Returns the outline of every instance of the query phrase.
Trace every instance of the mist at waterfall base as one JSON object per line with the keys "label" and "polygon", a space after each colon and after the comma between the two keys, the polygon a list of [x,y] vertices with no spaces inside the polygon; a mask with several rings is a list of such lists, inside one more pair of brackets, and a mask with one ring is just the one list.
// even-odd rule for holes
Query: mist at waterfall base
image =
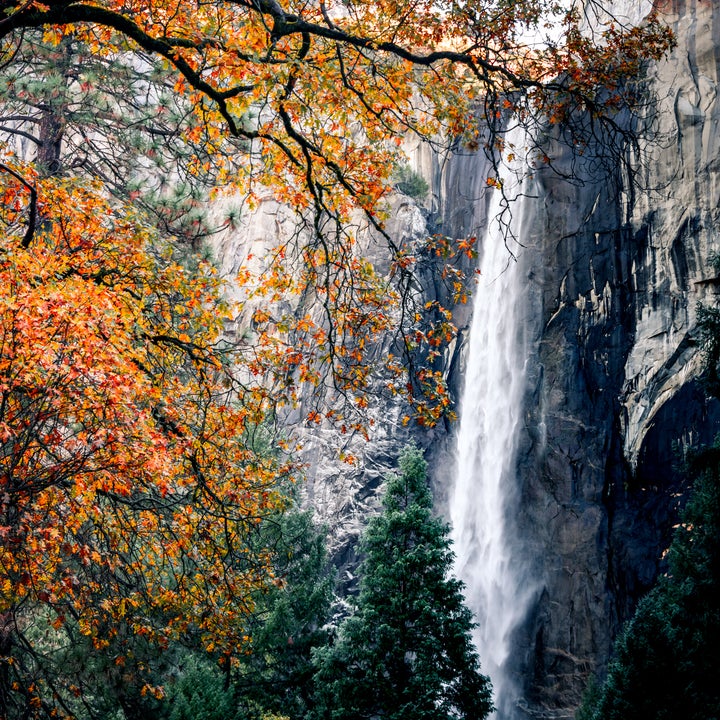
{"label": "mist at waterfall base", "polygon": [[[512,159],[501,172],[504,191],[494,190],[488,210],[488,228],[484,241],[469,338],[464,392],[461,398],[455,481],[450,506],[457,575],[466,585],[466,600],[478,623],[473,635],[484,673],[491,677],[497,720],[521,720],[520,704],[522,700],[520,687],[509,666],[512,635],[525,616],[534,593],[534,584],[516,550],[517,544],[510,522],[518,510],[518,491],[515,470],[519,431],[522,421],[528,350],[525,321],[529,299],[522,226],[523,216],[530,199],[526,196],[525,159]],[[511,130],[505,141],[518,158],[526,139],[520,131]]]}

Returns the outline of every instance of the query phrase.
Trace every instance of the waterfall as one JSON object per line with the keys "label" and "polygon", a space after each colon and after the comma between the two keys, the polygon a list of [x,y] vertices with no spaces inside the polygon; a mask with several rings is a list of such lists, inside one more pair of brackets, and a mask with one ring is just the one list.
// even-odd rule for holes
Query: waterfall
{"label": "waterfall", "polygon": [[[475,614],[478,625],[474,637],[484,672],[492,679],[497,720],[515,720],[518,716],[519,691],[507,665],[511,650],[511,635],[525,615],[532,593],[532,584],[523,569],[523,560],[515,554],[516,538],[510,536],[508,520],[515,517],[518,502],[515,469],[518,435],[522,419],[528,353],[525,322],[529,301],[527,272],[523,272],[525,249],[517,241],[523,239],[522,221],[529,200],[524,195],[525,161],[510,156],[501,173],[506,203],[498,190],[493,190],[471,325],[458,439],[456,475],[450,510],[456,559],[456,573],[466,586],[466,602]],[[523,156],[524,134],[512,129],[505,140],[515,156]]]}

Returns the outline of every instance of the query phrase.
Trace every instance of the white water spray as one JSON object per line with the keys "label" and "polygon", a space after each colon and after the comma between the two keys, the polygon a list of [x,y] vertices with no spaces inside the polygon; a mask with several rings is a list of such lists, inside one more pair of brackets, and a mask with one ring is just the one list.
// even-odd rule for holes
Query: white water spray
{"label": "white water spray", "polygon": [[[529,298],[527,274],[524,270],[523,249],[513,238],[523,239],[522,222],[528,200],[523,195],[524,160],[512,160],[503,174],[504,195],[510,202],[509,209],[503,212],[502,194],[496,190],[490,204],[488,228],[485,239],[471,327],[457,450],[457,470],[450,510],[458,577],[466,584],[466,599],[478,622],[474,637],[484,672],[491,677],[498,720],[517,720],[518,691],[508,669],[511,635],[525,615],[533,590],[522,568],[522,559],[515,556],[516,538],[507,537],[507,518],[515,516],[517,503],[516,454],[526,380],[527,344],[525,322]],[[505,140],[516,156],[523,156],[524,134],[513,129]]]}

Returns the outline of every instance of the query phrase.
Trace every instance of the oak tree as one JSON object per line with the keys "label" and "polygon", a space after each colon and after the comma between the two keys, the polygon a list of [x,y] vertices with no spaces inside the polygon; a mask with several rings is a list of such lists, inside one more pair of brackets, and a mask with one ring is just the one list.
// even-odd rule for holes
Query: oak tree
{"label": "oak tree", "polygon": [[250,652],[240,655],[235,666],[226,672],[196,651],[180,653],[174,660],[177,668],[165,685],[166,696],[154,713],[156,717],[171,720],[193,720],[197,718],[215,718],[219,720],[265,718],[272,716],[303,720],[311,704],[313,666],[311,656],[313,649],[326,645],[329,637],[328,623],[335,576],[329,570],[323,531],[315,526],[311,513],[293,508],[267,520],[260,535],[272,554],[274,575],[280,581],[257,592],[256,606],[248,625],[252,643]]}
{"label": "oak tree", "polygon": [[[281,460],[255,452],[247,437],[265,416],[262,389],[246,389],[235,379],[233,357],[221,340],[224,307],[212,267],[200,262],[188,267],[154,239],[152,229],[128,207],[115,205],[95,186],[53,178],[33,178],[31,168],[5,164],[1,218],[4,230],[0,252],[0,604],[2,623],[0,674],[2,715],[72,713],[77,698],[94,695],[81,684],[100,680],[79,673],[75,682],[56,683],[57,659],[62,659],[65,644],[84,636],[91,651],[112,655],[119,690],[131,685],[122,668],[135,668],[137,694],[161,692],[142,682],[143,662],[135,663],[136,641],[161,648],[174,639],[195,643],[227,661],[245,644],[246,621],[256,590],[273,579],[269,553],[253,541],[264,516],[275,513],[284,502],[276,487],[294,471]],[[36,193],[37,226],[30,237],[24,224],[30,192]]]}

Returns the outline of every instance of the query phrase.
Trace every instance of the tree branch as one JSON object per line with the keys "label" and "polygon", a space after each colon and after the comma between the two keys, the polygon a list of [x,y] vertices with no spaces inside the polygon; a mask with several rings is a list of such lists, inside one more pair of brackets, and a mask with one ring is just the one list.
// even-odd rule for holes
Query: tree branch
{"label": "tree branch", "polygon": [[6,172],[17,180],[29,190],[30,196],[28,223],[27,229],[21,243],[22,248],[27,249],[31,243],[36,229],[37,211],[37,190],[35,186],[30,183],[18,173],[3,163],[0,163],[0,171]]}

